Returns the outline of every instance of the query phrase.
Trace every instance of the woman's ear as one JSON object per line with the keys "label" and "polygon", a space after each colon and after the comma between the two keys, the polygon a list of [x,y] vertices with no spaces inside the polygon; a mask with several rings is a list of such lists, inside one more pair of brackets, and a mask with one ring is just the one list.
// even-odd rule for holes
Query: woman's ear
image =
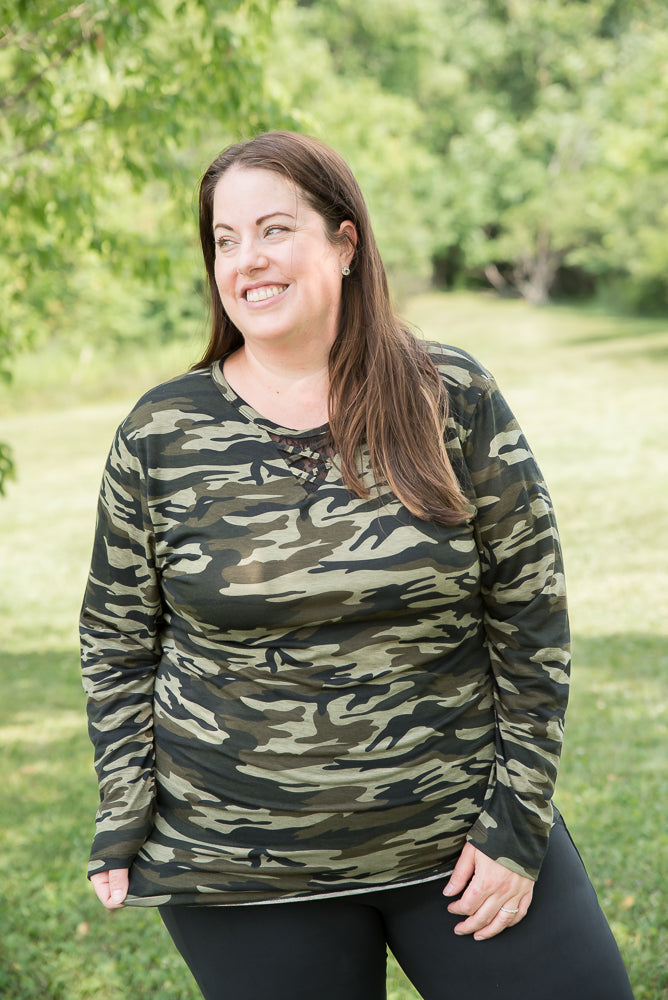
{"label": "woman's ear", "polygon": [[349,266],[354,256],[358,238],[356,227],[352,221],[346,219],[339,227],[338,234],[340,241],[341,266]]}

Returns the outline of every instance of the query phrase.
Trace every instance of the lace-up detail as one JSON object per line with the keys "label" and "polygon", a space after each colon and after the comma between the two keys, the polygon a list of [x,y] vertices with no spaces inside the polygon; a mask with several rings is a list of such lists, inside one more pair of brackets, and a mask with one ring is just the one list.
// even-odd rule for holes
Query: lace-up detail
{"label": "lace-up detail", "polygon": [[319,431],[315,434],[294,436],[269,432],[270,437],[276,445],[282,457],[291,470],[309,492],[315,491],[322,482],[327,478],[328,464],[335,452],[326,431]]}

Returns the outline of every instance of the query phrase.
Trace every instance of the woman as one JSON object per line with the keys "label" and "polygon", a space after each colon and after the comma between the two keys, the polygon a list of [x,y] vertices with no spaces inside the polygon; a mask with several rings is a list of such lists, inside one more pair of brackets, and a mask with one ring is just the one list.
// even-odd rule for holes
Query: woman
{"label": "woman", "polygon": [[91,571],[82,614],[83,667],[101,796],[89,875],[104,906],[155,905],[207,998],[374,1000],[385,996],[385,950],[389,946],[425,1000],[449,996],[628,1000],[632,995],[619,955],[568,833],[551,806],[567,697],[568,633],[561,556],[549,497],[532,455],[491,376],[463,350],[419,343],[394,315],[363,198],[349,168],[331,149],[308,137],[278,131],[231,147],[213,162],[200,185],[200,232],[212,303],[212,334],[205,356],[195,370],[145,394],[116,434],[103,481]]}

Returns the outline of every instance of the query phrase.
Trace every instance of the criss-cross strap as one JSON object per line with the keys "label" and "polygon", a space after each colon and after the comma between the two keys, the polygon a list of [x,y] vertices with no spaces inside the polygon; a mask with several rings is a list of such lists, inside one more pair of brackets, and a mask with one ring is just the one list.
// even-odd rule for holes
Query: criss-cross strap
{"label": "criss-cross strap", "polygon": [[292,436],[282,433],[269,432],[282,457],[290,469],[308,491],[313,492],[326,480],[329,464],[334,454],[334,447],[327,438],[326,432],[319,431],[313,435]]}

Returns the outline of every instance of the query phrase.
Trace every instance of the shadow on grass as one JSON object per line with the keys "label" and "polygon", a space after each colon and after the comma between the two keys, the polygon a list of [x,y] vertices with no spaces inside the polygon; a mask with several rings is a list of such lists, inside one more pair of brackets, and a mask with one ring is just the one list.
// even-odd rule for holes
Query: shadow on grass
{"label": "shadow on grass", "polygon": [[[656,318],[618,316],[611,312],[592,310],[572,310],[574,328],[578,331],[568,338],[568,343],[573,347],[588,347],[607,346],[614,347],[616,356],[625,351],[635,359],[644,359],[654,363],[668,361],[668,317]],[[564,306],[562,314],[567,316],[570,308]],[[568,329],[564,323],[564,329]]]}
{"label": "shadow on grass", "polygon": [[639,632],[592,636],[576,634],[573,639],[573,655],[578,681],[588,685],[594,682],[594,675],[585,671],[610,671],[610,681],[623,680],[626,675],[632,683],[638,680],[655,681],[664,686],[664,691],[668,692],[668,676],[665,671],[668,666],[668,636]]}
{"label": "shadow on grass", "polygon": [[2,685],[3,697],[0,703],[0,728],[8,724],[19,715],[33,716],[36,722],[40,721],[51,713],[67,709],[84,712],[84,696],[80,678],[78,650],[74,647],[66,647],[12,653],[0,652],[0,681]]}
{"label": "shadow on grass", "polygon": [[612,820],[619,822],[635,840],[654,835],[656,845],[667,844],[668,835],[663,818],[662,785],[666,781],[668,738],[668,643],[663,636],[636,634],[573,638],[573,672],[571,702],[568,713],[560,786],[573,790],[589,816],[595,815],[599,830]]}

